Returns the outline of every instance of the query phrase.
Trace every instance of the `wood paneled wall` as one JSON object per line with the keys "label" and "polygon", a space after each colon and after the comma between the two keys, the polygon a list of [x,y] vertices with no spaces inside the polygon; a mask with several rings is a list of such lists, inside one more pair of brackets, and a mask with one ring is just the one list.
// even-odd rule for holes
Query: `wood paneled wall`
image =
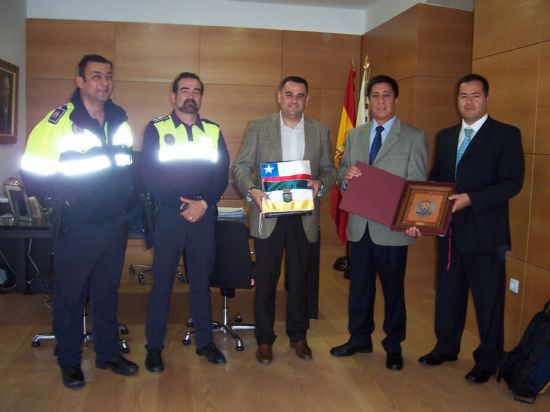
{"label": "wood paneled wall", "polygon": [[[112,60],[114,64],[115,85],[113,99],[127,111],[139,148],[145,126],[153,117],[168,113],[171,109],[169,97],[172,80],[182,71],[197,72],[205,84],[205,95],[201,115],[220,124],[229,148],[232,164],[240,147],[247,122],[253,118],[278,111],[275,96],[280,80],[287,75],[304,76],[310,84],[311,99],[305,113],[330,125],[333,143],[336,138],[346,82],[352,59],[360,61],[361,36],[324,33],[161,24],[27,19],[27,131],[31,129],[49,110],[66,102],[73,89],[77,63],[84,54],[98,53]],[[338,244],[334,225],[329,215],[329,198],[325,197],[322,203],[322,242]],[[228,190],[225,197],[235,198],[235,192]]]}
{"label": "wood paneled wall", "polygon": [[518,340],[531,318],[550,297],[550,233],[547,228],[550,224],[550,124],[550,15],[550,2],[546,0],[487,0],[475,2],[474,18],[473,70],[487,77],[490,83],[490,115],[505,122],[516,125],[521,129],[526,165],[526,173],[523,191],[511,201],[512,249],[507,260],[507,276],[520,279],[520,294],[507,293],[506,308],[506,342],[509,347]]}

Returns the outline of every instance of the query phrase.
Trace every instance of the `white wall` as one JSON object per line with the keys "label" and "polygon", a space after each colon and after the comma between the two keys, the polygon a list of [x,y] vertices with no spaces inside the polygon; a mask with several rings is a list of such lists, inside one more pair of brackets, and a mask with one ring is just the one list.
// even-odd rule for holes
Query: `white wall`
{"label": "white wall", "polygon": [[362,35],[365,31],[365,12],[360,10],[266,4],[219,0],[67,0],[28,0],[28,18],[65,19],[165,23],[258,28],[324,32]]}
{"label": "white wall", "polygon": [[26,139],[25,122],[25,108],[26,104],[25,97],[25,30],[26,8],[26,0],[0,0],[0,58],[19,67],[18,119],[17,126],[18,130],[17,137],[17,143],[13,144],[0,144],[0,185],[8,177],[15,173],[19,170],[20,159]]}

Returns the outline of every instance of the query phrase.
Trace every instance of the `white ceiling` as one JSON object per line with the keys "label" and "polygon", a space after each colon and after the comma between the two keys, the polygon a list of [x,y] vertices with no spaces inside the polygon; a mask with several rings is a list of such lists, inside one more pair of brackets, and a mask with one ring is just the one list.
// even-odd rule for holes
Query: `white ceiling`
{"label": "white ceiling", "polygon": [[[276,5],[289,5],[300,6],[323,7],[343,9],[356,9],[365,11],[371,6],[378,2],[384,2],[400,1],[398,0],[228,0],[231,1],[238,2],[261,3]],[[427,0],[426,3],[431,4],[457,8],[467,10],[473,10],[473,4],[474,0]]]}
{"label": "white ceiling", "polygon": [[371,5],[377,2],[379,0],[228,0],[231,1],[257,3],[264,3],[276,5],[288,5],[301,6],[324,7],[344,9],[354,9],[365,10]]}

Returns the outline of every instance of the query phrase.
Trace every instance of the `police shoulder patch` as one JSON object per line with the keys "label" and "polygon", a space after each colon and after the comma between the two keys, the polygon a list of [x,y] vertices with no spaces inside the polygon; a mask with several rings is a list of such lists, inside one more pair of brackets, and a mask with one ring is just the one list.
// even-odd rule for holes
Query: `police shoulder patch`
{"label": "police shoulder patch", "polygon": [[155,117],[152,121],[153,123],[157,123],[163,121],[168,120],[170,116],[168,115],[163,115],[165,116],[161,116]]}
{"label": "police shoulder patch", "polygon": [[67,110],[67,105],[63,105],[55,109],[48,119],[48,122],[53,124],[57,124]]}

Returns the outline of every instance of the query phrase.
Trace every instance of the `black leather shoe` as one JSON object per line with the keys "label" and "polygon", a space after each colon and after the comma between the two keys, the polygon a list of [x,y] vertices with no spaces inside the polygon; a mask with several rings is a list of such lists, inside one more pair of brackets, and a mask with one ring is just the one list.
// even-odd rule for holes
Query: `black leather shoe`
{"label": "black leather shoe", "polygon": [[333,356],[340,357],[349,356],[353,355],[358,352],[363,353],[372,353],[372,345],[362,346],[358,346],[345,342],[347,343],[331,348],[330,353]]}
{"label": "black leather shoe", "polygon": [[455,361],[458,359],[457,355],[448,355],[441,353],[434,349],[429,353],[421,357],[417,360],[422,364],[427,365],[439,365],[445,362],[450,362]]}
{"label": "black leather shoe", "polygon": [[487,382],[494,373],[494,371],[487,370],[481,369],[477,366],[473,366],[475,367],[465,376],[465,379],[473,383],[482,383]]}
{"label": "black leather shoe", "polygon": [[402,353],[393,352],[395,353],[387,353],[386,366],[388,369],[398,371],[396,370],[401,370],[403,367],[403,358],[401,354]]}
{"label": "black leather shoe", "polygon": [[147,351],[147,356],[145,361],[145,365],[147,370],[152,373],[159,373],[163,371],[164,367],[162,358],[161,354],[161,350],[157,349],[151,349]]}
{"label": "black leather shoe", "polygon": [[211,363],[216,364],[225,364],[226,360],[223,354],[219,350],[212,341],[205,346],[196,350],[196,353],[201,356],[206,356],[207,360]]}
{"label": "black leather shoe", "polygon": [[104,369],[109,369],[116,373],[121,375],[128,376],[135,375],[139,369],[138,365],[126,359],[121,355],[117,355],[110,361],[103,361],[96,358],[95,364],[97,368]]}
{"label": "black leather shoe", "polygon": [[62,368],[61,369],[62,381],[65,387],[73,389],[74,388],[78,388],[83,387],[85,383],[84,380],[84,376],[82,371],[79,365],[74,365]]}

